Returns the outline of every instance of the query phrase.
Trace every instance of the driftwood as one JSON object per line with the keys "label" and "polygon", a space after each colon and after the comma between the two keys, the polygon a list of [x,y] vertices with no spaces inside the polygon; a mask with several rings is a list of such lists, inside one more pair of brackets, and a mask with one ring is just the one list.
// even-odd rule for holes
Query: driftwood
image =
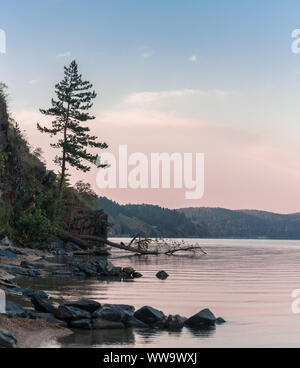
{"label": "driftwood", "polygon": [[[123,242],[119,243],[116,243],[109,240],[94,236],[84,235],[80,236],[80,238],[85,240],[100,241],[112,247],[131,252],[146,255],[158,255],[163,254],[168,255],[172,255],[177,252],[182,251],[193,251],[200,250],[203,254],[207,254],[202,248],[201,246],[182,246],[178,245],[176,246],[172,245],[167,249],[153,249],[145,249],[141,244],[145,243],[145,239],[139,240],[135,240],[139,237],[138,233],[130,242],[127,246]],[[138,246],[131,246],[135,242]],[[150,238],[147,244],[149,244],[151,239]],[[165,241],[164,245],[168,245]]]}
{"label": "driftwood", "polygon": [[[85,250],[89,249],[93,247],[88,241],[98,242],[103,243],[112,247],[127,251],[144,255],[158,255],[163,254],[168,255],[172,255],[177,252],[184,251],[193,251],[200,250],[202,254],[206,254],[202,247],[197,245],[191,246],[187,246],[183,243],[175,242],[174,244],[170,244],[166,241],[161,242],[157,241],[155,244],[154,249],[148,249],[148,245],[153,241],[150,239],[141,239],[137,240],[139,233],[130,241],[128,245],[124,244],[123,242],[119,243],[114,242],[107,239],[96,236],[86,235],[77,235],[68,232],[64,230],[59,230],[59,236],[64,240],[73,242]],[[136,243],[136,246],[132,245]]]}

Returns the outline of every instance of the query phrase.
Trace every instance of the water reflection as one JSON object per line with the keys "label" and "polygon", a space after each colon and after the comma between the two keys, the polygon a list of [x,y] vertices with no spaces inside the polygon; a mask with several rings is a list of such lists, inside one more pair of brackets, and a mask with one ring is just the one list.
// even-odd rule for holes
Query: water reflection
{"label": "water reflection", "polygon": [[135,341],[135,337],[133,331],[130,329],[123,329],[117,330],[95,330],[91,331],[79,330],[74,330],[73,334],[58,339],[57,343],[64,347],[93,347],[97,346],[118,345],[134,345]]}

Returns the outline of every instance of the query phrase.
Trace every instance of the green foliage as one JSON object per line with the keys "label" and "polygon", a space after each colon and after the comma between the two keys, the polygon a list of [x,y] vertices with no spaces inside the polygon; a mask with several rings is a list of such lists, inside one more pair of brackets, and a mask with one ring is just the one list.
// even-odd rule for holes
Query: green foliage
{"label": "green foliage", "polygon": [[27,214],[22,214],[17,220],[15,224],[18,231],[15,238],[17,239],[20,244],[25,244],[30,241],[41,241],[45,240],[49,237],[56,232],[56,227],[52,222],[45,214],[41,209],[37,209]]}
{"label": "green foliage", "polygon": [[[33,190],[26,192],[24,196],[17,202],[13,210],[11,224],[12,222],[14,228],[13,239],[20,244],[25,244],[31,241],[42,241],[47,240],[50,236],[55,235],[59,227],[63,212],[63,204],[57,189],[50,189],[45,191],[44,191],[37,195],[32,194],[36,191]],[[34,207],[30,209],[30,204],[34,203]],[[29,205],[29,210],[26,209]]]}
{"label": "green foliage", "polygon": [[5,169],[9,158],[9,154],[5,152],[1,152],[0,155],[0,173],[2,170],[2,173]]}
{"label": "green foliage", "polygon": [[94,207],[96,203],[96,201],[98,197],[94,190],[91,187],[90,183],[85,183],[81,180],[75,184],[75,189],[80,196],[87,205],[91,207]]}
{"label": "green foliage", "polygon": [[169,238],[178,237],[203,237],[208,236],[208,234],[205,227],[200,224],[195,224],[182,213],[176,210],[172,210],[158,206],[145,204],[137,205],[129,204],[125,205],[121,205],[104,197],[100,197],[97,202],[97,209],[103,209],[109,216],[109,222],[114,222],[114,228],[110,229],[111,234],[118,236],[119,235],[124,235],[133,236],[139,233],[145,237],[165,237]]}
{"label": "green foliage", "polygon": [[[108,147],[106,143],[97,142],[97,137],[89,134],[90,128],[81,124],[96,118],[87,112],[93,107],[92,100],[96,98],[96,92],[92,90],[93,85],[89,82],[82,79],[82,75],[78,71],[78,65],[74,59],[69,66],[64,68],[64,79],[55,86],[55,91],[57,98],[51,101],[52,106],[48,109],[40,109],[41,113],[45,115],[54,117],[52,124],[52,128],[42,127],[38,124],[37,125],[39,131],[50,134],[51,137],[60,134],[60,139],[55,143],[51,144],[52,147],[60,150],[61,154],[57,156],[54,162],[61,168],[61,177],[60,188],[62,189],[65,173],[67,169],[67,164],[79,170],[86,172],[90,170],[90,166],[86,165],[84,161],[91,163],[96,164],[98,156],[87,151],[88,147],[104,149]],[[100,165],[100,167],[106,167],[106,165]]]}
{"label": "green foliage", "polygon": [[11,229],[10,222],[12,213],[10,208],[5,206],[0,206],[0,237],[2,238],[5,236],[11,237],[12,233],[12,227]]}

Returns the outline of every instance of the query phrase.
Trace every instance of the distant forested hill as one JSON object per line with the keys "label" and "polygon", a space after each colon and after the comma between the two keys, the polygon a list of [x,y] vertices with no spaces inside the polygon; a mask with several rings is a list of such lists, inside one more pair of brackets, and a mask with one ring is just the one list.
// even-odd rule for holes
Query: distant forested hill
{"label": "distant forested hill", "polygon": [[143,236],[156,237],[206,237],[208,234],[205,228],[200,222],[194,223],[182,213],[175,210],[172,210],[153,205],[144,204],[138,205],[129,204],[125,205],[120,205],[117,203],[104,197],[100,197],[97,202],[97,209],[103,209],[109,216],[109,222],[113,223],[113,225],[110,229],[110,234],[114,236],[133,236],[139,233]]}
{"label": "distant forested hill", "polygon": [[103,209],[109,216],[109,221],[114,224],[110,232],[112,236],[133,236],[139,233],[144,236],[157,237],[197,237],[228,238],[263,238],[286,239],[300,239],[300,213],[286,215],[256,210],[230,210],[222,208],[209,208],[203,207],[172,210],[153,205],[135,205],[129,204],[125,205],[121,205],[104,197],[100,197],[97,202],[97,207]]}
{"label": "distant forested hill", "polygon": [[208,232],[211,237],[245,238],[258,238],[263,237],[267,238],[290,239],[300,239],[300,213],[283,215],[269,212],[254,210],[231,210],[220,208],[207,208],[201,207],[199,208],[186,208],[178,210],[186,215],[186,217],[190,218],[194,224],[205,224]]}

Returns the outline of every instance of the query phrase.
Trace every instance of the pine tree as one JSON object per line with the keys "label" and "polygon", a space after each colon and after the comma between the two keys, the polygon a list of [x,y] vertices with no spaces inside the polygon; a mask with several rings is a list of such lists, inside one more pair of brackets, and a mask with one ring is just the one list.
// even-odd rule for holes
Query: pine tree
{"label": "pine tree", "polygon": [[55,91],[57,99],[52,99],[51,104],[53,106],[46,110],[40,109],[41,114],[56,117],[52,122],[52,128],[42,127],[38,123],[37,126],[39,131],[50,134],[51,137],[61,134],[62,136],[57,142],[49,144],[53,147],[61,150],[61,155],[56,157],[54,161],[61,169],[59,188],[62,190],[68,164],[69,165],[84,172],[90,171],[90,166],[84,163],[84,161],[95,164],[99,167],[106,167],[107,165],[101,164],[97,165],[98,156],[88,152],[88,147],[104,149],[108,147],[106,143],[97,142],[97,137],[89,134],[90,128],[81,124],[96,118],[88,113],[93,105],[92,100],[96,98],[96,92],[92,90],[93,85],[90,82],[82,80],[82,75],[78,73],[78,67],[77,63],[74,59],[69,66],[64,68],[64,79],[55,86]]}

